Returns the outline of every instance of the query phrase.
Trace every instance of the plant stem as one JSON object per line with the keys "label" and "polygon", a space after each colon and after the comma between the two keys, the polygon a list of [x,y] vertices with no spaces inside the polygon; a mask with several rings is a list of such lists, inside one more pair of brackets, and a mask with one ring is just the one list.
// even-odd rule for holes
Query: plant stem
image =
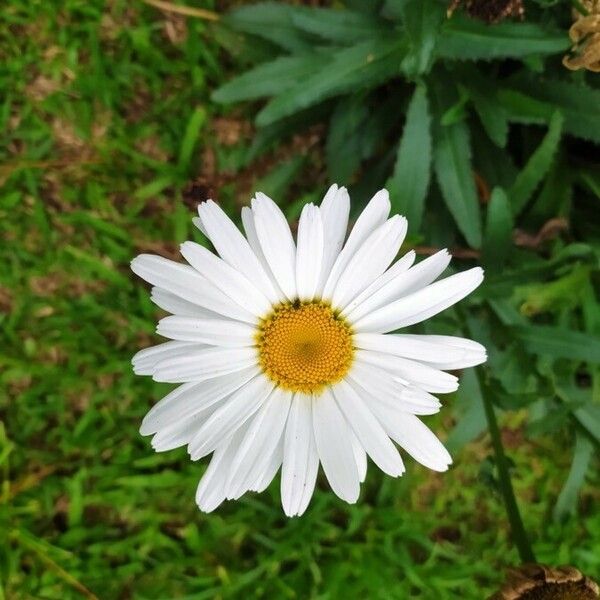
{"label": "plant stem", "polygon": [[499,483],[511,529],[513,540],[517,547],[522,562],[536,562],[535,557],[525,530],[516,500],[510,476],[508,461],[503,446],[494,408],[484,385],[481,384],[484,407],[495,456],[495,461],[497,466]]}

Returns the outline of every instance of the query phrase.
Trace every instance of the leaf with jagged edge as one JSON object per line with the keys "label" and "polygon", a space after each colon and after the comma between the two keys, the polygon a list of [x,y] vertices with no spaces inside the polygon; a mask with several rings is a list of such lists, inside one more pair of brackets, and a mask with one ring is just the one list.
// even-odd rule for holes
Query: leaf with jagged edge
{"label": "leaf with jagged edge", "polygon": [[563,122],[562,114],[558,111],[551,117],[549,128],[544,138],[517,176],[515,181],[508,194],[514,214],[518,215],[525,207],[539,184],[548,172],[552,164],[560,142]]}
{"label": "leaf with jagged edge", "polygon": [[566,81],[546,79],[531,74],[527,74],[510,81],[504,90],[499,93],[499,97],[508,111],[510,120],[528,123],[547,121],[554,111],[558,109],[564,117],[564,127],[565,131],[577,137],[600,143],[600,90],[593,89],[583,84]]}
{"label": "leaf with jagged edge", "polygon": [[362,96],[351,95],[341,98],[334,110],[330,122],[326,144],[326,156],[328,171],[331,180],[344,185],[348,184],[351,176],[357,169],[362,159],[362,129],[369,115],[368,109]]}
{"label": "leaf with jagged edge", "polygon": [[474,248],[480,248],[482,239],[480,210],[472,166],[472,156],[468,124],[464,121],[459,121],[447,126],[441,125],[441,118],[448,106],[447,85],[440,89],[441,83],[437,87],[434,95],[436,110],[433,130],[434,134],[434,168],[441,193],[446,205],[453,217],[459,230],[464,236],[470,246]]}
{"label": "leaf with jagged edge", "polygon": [[420,228],[430,179],[432,146],[431,133],[431,120],[426,89],[424,85],[418,85],[410,102],[393,172],[387,184],[394,212],[402,214],[406,216],[412,232],[418,232]]}
{"label": "leaf with jagged edge", "polygon": [[342,10],[338,9],[304,7],[292,14],[292,22],[299,29],[305,32],[319,37],[330,43],[346,45],[352,45],[359,41],[384,36],[388,37],[394,34],[394,29],[390,22],[374,15],[346,9]]}
{"label": "leaf with jagged edge", "polygon": [[236,77],[219,88],[212,95],[212,100],[227,104],[277,95],[295,86],[299,80],[303,80],[317,70],[322,63],[322,59],[318,53],[313,53],[290,56],[281,56],[272,61],[261,64],[250,70]]}
{"label": "leaf with jagged edge", "polygon": [[445,16],[444,7],[435,0],[405,0],[401,5],[402,19],[407,36],[409,40],[410,50],[402,63],[401,67],[406,76],[411,79],[428,72],[433,64],[434,52],[440,26]]}
{"label": "leaf with jagged edge", "polygon": [[436,48],[436,53],[439,58],[461,60],[489,60],[505,58],[523,58],[529,56],[558,54],[566,51],[571,44],[565,31],[552,31],[533,23],[518,23],[504,22],[492,25],[459,15],[455,15],[445,23],[440,32]]}
{"label": "leaf with jagged edge", "polygon": [[298,82],[295,86],[272,99],[258,114],[256,121],[259,126],[264,126],[324,100],[348,92],[373,88],[398,74],[398,65],[405,53],[405,46],[401,40],[373,39],[341,50],[334,48],[328,54],[323,56],[321,65],[312,75]]}
{"label": "leaf with jagged edge", "polygon": [[254,35],[267,40],[291,52],[304,51],[311,51],[313,44],[309,37],[294,25],[292,18],[295,13],[302,11],[303,8],[275,2],[264,2],[251,5],[237,7],[224,16],[220,21],[225,25],[235,30]]}

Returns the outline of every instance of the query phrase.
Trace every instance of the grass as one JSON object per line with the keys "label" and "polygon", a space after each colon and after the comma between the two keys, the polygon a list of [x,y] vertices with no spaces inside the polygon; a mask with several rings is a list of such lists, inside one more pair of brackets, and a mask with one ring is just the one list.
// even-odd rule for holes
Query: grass
{"label": "grass", "polygon": [[[251,495],[208,516],[197,511],[192,497],[206,463],[190,463],[184,449],[156,455],[137,431],[143,415],[169,388],[132,374],[129,362],[136,350],[158,341],[153,332],[158,312],[148,299],[148,289],[128,271],[130,258],[145,250],[176,257],[176,244],[194,235],[190,221],[196,201],[218,183],[224,184],[218,198],[233,216],[244,186],[261,185],[284,190],[287,172],[311,166],[295,164],[291,154],[276,154],[273,160],[282,165],[270,179],[243,171],[240,185],[231,182],[245,142],[226,139],[245,125],[209,102],[209,92],[224,80],[223,66],[227,61],[204,22],[164,14],[139,2],[66,0],[58,6],[14,0],[0,17],[0,53],[8,58],[0,71],[2,95],[0,246],[0,598],[66,599],[83,597],[104,599],[233,598],[483,598],[499,585],[506,567],[517,562],[490,465],[491,447],[486,434],[455,446],[455,465],[446,475],[434,474],[408,460],[407,474],[399,480],[384,478],[372,465],[358,505],[347,506],[332,495],[323,480],[305,517],[289,520],[282,515],[276,482],[262,496]],[[600,522],[597,473],[582,489],[580,514],[559,525],[548,518],[571,462],[566,439],[548,436],[526,441],[523,410],[503,418],[503,432],[526,525],[540,561],[573,563],[592,576],[600,571]],[[465,390],[444,399],[446,409],[427,421],[444,437],[459,421],[473,397]],[[293,217],[298,205],[287,193],[284,208]],[[305,187],[321,191],[323,180],[313,177]]]}

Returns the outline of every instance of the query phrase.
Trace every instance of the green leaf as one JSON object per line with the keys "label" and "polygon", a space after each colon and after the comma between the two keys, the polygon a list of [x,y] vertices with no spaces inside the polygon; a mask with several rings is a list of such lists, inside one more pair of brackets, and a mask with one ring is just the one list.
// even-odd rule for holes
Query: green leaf
{"label": "green leaf", "polygon": [[548,122],[556,110],[551,105],[526,95],[518,91],[510,89],[499,89],[497,96],[501,105],[506,111],[508,120],[525,124],[540,124]]}
{"label": "green leaf", "polygon": [[322,65],[312,75],[299,82],[292,88],[274,98],[258,115],[256,121],[258,125],[264,126],[331,97],[350,91],[372,88],[398,73],[398,65],[403,55],[402,45],[396,41],[375,39],[341,50],[332,50],[328,56],[323,56]]}
{"label": "green leaf", "polygon": [[290,116],[275,122],[258,130],[255,135],[244,159],[244,164],[247,164],[292,135],[326,119],[330,111],[325,104],[309,107],[309,108],[292,114]]}
{"label": "green leaf", "polygon": [[554,359],[565,359],[593,363],[600,363],[600,338],[593,335],[551,326],[538,326],[532,325],[515,328],[515,334],[522,341],[529,352],[547,356]]}
{"label": "green leaf", "polygon": [[494,25],[489,25],[481,21],[464,17],[460,15],[455,15],[445,23],[441,30],[437,45],[437,55],[442,58],[464,60],[489,60],[501,58],[523,58],[531,55],[552,54],[564,52],[571,44],[565,31],[552,31],[533,23],[518,23],[504,22]]}
{"label": "green leaf", "polygon": [[511,83],[512,94],[505,91],[499,93],[502,101],[509,110],[510,119],[525,122],[540,122],[548,119],[558,109],[564,117],[564,130],[572,135],[595,142],[600,144],[600,90],[593,89],[585,85],[566,81],[543,78],[528,74],[514,79]]}
{"label": "green leaf", "polygon": [[357,170],[362,158],[362,141],[361,130],[369,115],[368,110],[362,95],[351,95],[341,99],[332,115],[326,145],[326,155],[328,171],[331,180],[346,185],[353,173]]}
{"label": "green leaf", "polygon": [[189,168],[193,152],[200,135],[200,132],[206,120],[206,111],[201,107],[197,107],[188,120],[179,151],[178,167],[182,172]]}
{"label": "green leaf", "polygon": [[233,79],[216,90],[212,95],[213,100],[226,104],[276,95],[281,93],[295,86],[299,80],[304,80],[318,69],[322,63],[322,59],[317,52],[292,56],[283,56],[269,62],[261,64],[254,68]]}
{"label": "green leaf", "polygon": [[482,250],[484,265],[492,271],[499,271],[504,265],[512,246],[512,232],[514,225],[512,211],[505,192],[502,188],[497,187],[493,189],[487,211],[486,229],[486,233]]}
{"label": "green leaf", "polygon": [[264,177],[255,183],[255,188],[274,198],[282,198],[289,187],[297,176],[307,157],[298,154],[291,159],[278,165],[276,168],[271,171]]}
{"label": "green leaf", "polygon": [[508,123],[506,111],[498,99],[496,89],[496,83],[482,76],[479,69],[472,65],[464,63],[453,70],[464,84],[478,116],[487,134],[497,147],[503,148],[506,146],[508,134]]}
{"label": "green leaf", "polygon": [[568,214],[568,209],[572,199],[572,168],[562,160],[562,156],[558,155],[553,162],[553,166],[550,170],[537,197],[532,205],[528,210],[528,218],[533,221],[539,223],[544,223],[547,219],[549,215],[563,215]]}
{"label": "green leaf", "polygon": [[174,178],[170,175],[156,178],[134,192],[134,198],[141,200],[145,200],[158,195],[169,186],[174,183]]}
{"label": "green leaf", "polygon": [[425,73],[429,71],[433,62],[433,55],[439,28],[445,15],[444,6],[435,0],[406,0],[401,4],[402,18],[411,49],[402,63],[402,68],[408,77],[412,78]]}
{"label": "green leaf", "polygon": [[569,474],[561,490],[558,498],[553,510],[553,516],[556,521],[561,521],[570,516],[575,515],[579,492],[585,480],[585,476],[589,466],[593,453],[593,445],[591,441],[583,435],[579,434],[576,437],[573,458]]}
{"label": "green leaf", "polygon": [[391,199],[393,211],[405,215],[408,220],[409,226],[413,232],[419,231],[421,224],[425,202],[430,180],[432,143],[430,130],[431,120],[426,89],[422,84],[415,88],[413,96],[410,102],[393,172],[387,184]]}
{"label": "green leaf", "polygon": [[555,112],[551,119],[548,131],[539,146],[531,156],[523,169],[518,175],[513,185],[509,191],[509,195],[514,214],[518,215],[525,207],[535,190],[550,168],[560,142],[563,122],[563,117],[559,112]]}
{"label": "green leaf", "polygon": [[302,32],[297,29],[293,22],[293,15],[302,11],[302,7],[295,7],[290,5],[273,2],[265,2],[236,8],[223,17],[221,22],[236,30],[255,35],[268,40],[289,51],[308,51],[312,49],[312,43]]}
{"label": "green leaf", "polygon": [[393,33],[393,29],[389,21],[383,20],[375,15],[353,11],[347,9],[307,8],[300,12],[293,13],[292,20],[295,26],[299,29],[322,38],[330,43],[338,43],[344,45],[350,45],[360,40],[371,39],[382,36],[389,36]]}
{"label": "green leaf", "polygon": [[455,414],[459,415],[456,426],[451,430],[445,444],[449,451],[454,454],[464,446],[475,439],[485,430],[487,425],[482,394],[477,375],[475,369],[468,369],[461,377],[461,383],[456,395]]}
{"label": "green leaf", "polygon": [[438,121],[434,129],[434,165],[436,176],[443,198],[459,229],[471,247],[477,248],[481,247],[481,234],[480,211],[471,162],[471,151],[468,126],[465,122],[459,122],[444,127]]}

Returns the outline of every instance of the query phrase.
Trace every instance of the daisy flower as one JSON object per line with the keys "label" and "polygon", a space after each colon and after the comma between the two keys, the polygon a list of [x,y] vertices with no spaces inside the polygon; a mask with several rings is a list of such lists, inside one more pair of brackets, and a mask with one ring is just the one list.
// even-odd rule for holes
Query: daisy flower
{"label": "daisy flower", "polygon": [[158,322],[157,333],[172,340],[138,352],[133,359],[134,371],[158,381],[181,384],[153,407],[142,421],[141,435],[153,435],[152,446],[159,452],[186,445],[192,461],[213,454],[197,489],[196,500],[201,511],[212,511],[226,499],[237,499],[248,491],[264,491],[281,467],[281,501],[287,516],[301,515],[311,501],[320,464],[333,491],[348,503],[356,502],[367,471],[367,455],[387,475],[398,477],[406,470],[397,446],[427,468],[444,472],[452,462],[449,453],[418,417],[438,412],[441,402],[432,394],[454,392],[458,386],[457,377],[444,371],[478,365],[486,360],[485,348],[473,341],[451,336],[392,333],[427,319],[464,298],[482,282],[482,268],[474,268],[436,281],[451,261],[445,249],[415,264],[414,250],[394,262],[407,231],[407,219],[398,215],[391,216],[388,192],[381,189],[364,208],[346,239],[350,203],[346,188],[331,186],[319,207],[308,203],[301,212],[296,241],[280,208],[264,194],[257,192],[249,207],[241,209],[245,236],[212,200],[200,204],[194,223],[214,246],[216,253],[190,240],[180,246],[187,265],[144,253],[132,261],[132,270],[152,285],[152,301],[170,314]]}

